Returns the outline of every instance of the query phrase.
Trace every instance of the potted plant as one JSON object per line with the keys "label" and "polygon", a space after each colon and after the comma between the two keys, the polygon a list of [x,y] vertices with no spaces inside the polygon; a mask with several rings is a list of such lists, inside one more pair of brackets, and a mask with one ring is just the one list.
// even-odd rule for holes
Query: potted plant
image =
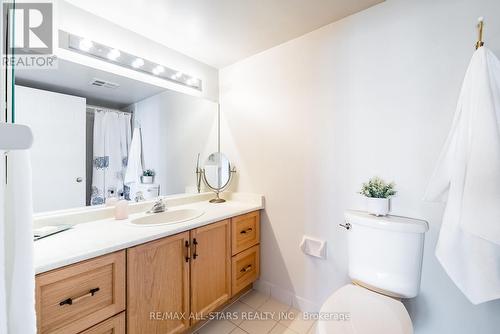
{"label": "potted plant", "polygon": [[367,201],[367,211],[371,214],[378,216],[384,216],[388,214],[390,210],[390,202],[389,204],[390,197],[396,194],[396,192],[394,189],[395,184],[393,182],[387,183],[382,179],[378,177],[373,177],[367,183],[363,183],[361,191],[359,193],[365,196]]}
{"label": "potted plant", "polygon": [[143,171],[143,175],[141,177],[141,182],[144,184],[150,184],[154,183],[154,181],[155,171],[151,169],[146,169],[148,170]]}

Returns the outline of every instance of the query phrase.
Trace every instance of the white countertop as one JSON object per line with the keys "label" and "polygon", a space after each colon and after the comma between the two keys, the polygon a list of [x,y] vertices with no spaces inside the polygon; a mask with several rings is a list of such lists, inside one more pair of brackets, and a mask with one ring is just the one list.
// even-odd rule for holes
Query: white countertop
{"label": "white countertop", "polygon": [[127,220],[117,220],[110,218],[82,223],[74,225],[72,229],[44,238],[34,242],[35,254],[34,262],[36,275],[41,273],[81,261],[113,252],[161,238],[179,233],[235,216],[264,208],[262,196],[257,196],[258,200],[246,200],[245,197],[239,198],[235,195],[235,199],[229,200],[225,203],[217,204],[208,203],[206,200],[170,207],[169,210],[189,208],[201,210],[205,213],[197,218],[181,223],[153,226],[137,226],[130,223],[130,219],[144,214],[140,213],[131,214]]}

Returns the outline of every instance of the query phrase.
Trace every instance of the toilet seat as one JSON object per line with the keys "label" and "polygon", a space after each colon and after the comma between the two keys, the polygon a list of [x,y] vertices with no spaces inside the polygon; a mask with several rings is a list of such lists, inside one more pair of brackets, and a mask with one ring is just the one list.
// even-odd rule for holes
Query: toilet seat
{"label": "toilet seat", "polygon": [[323,305],[320,311],[317,333],[320,334],[413,334],[413,329],[410,317],[404,306],[400,301],[352,284],[344,286],[331,295]]}

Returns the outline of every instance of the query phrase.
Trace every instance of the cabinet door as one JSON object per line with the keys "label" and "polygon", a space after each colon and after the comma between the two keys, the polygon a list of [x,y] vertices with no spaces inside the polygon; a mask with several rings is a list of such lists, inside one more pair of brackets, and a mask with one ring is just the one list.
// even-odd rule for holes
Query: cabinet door
{"label": "cabinet door", "polygon": [[230,235],[230,221],[227,220],[208,225],[191,231],[192,254],[191,271],[191,310],[198,318],[205,315],[224,303],[230,298],[231,292],[231,258]]}
{"label": "cabinet door", "polygon": [[189,263],[187,259],[189,248],[189,231],[169,237],[127,249],[127,333],[132,334],[140,333],[147,334],[160,334],[181,333],[189,327]]}

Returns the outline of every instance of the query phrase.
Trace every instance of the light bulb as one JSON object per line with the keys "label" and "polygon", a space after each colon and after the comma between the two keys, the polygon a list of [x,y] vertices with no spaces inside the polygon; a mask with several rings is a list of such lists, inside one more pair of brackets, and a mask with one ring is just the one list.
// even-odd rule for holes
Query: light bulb
{"label": "light bulb", "polygon": [[144,64],[144,60],[140,58],[136,58],[132,63],[132,67],[137,68],[142,67]]}
{"label": "light bulb", "polygon": [[152,71],[152,72],[154,75],[158,75],[162,73],[163,71],[164,73],[164,67],[163,67],[159,65],[155,67]]}
{"label": "light bulb", "polygon": [[88,39],[82,39],[79,43],[79,49],[83,51],[88,52],[94,45],[92,41]]}
{"label": "light bulb", "polygon": [[110,60],[114,61],[118,59],[121,55],[121,53],[120,51],[116,49],[111,49],[107,55],[107,58]]}
{"label": "light bulb", "polygon": [[183,75],[183,73],[181,72],[176,72],[171,78],[174,80],[179,80]]}
{"label": "light bulb", "polygon": [[198,80],[194,78],[191,78],[187,80],[187,84],[190,86],[192,86],[196,87],[198,84]]}

